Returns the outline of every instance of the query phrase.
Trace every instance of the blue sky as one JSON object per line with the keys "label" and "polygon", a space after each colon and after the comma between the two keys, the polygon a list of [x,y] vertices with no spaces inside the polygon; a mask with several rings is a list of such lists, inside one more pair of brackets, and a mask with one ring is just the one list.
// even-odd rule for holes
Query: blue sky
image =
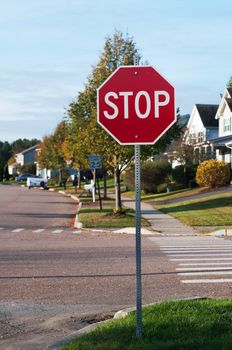
{"label": "blue sky", "polygon": [[190,113],[194,103],[218,103],[232,72],[232,47],[231,43],[232,5],[231,0],[196,0],[192,1],[176,0],[159,1],[155,0],[119,0],[115,1],[97,0],[10,0],[1,2],[0,35],[1,50],[0,63],[0,140],[12,141],[18,138],[41,138],[45,135],[52,133],[57,123],[61,121],[69,104],[84,87],[86,79],[97,62],[107,35],[112,35],[116,29],[133,36],[143,57],[173,84],[176,90],[176,105],[179,106],[182,114]]}

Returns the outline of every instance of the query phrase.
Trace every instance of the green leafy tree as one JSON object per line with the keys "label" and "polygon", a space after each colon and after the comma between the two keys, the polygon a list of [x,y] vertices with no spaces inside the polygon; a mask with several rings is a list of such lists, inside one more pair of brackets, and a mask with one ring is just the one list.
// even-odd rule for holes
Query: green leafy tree
{"label": "green leafy tree", "polygon": [[21,174],[24,173],[36,174],[36,164],[34,163],[28,163],[26,164],[21,166],[20,171]]}
{"label": "green leafy tree", "polygon": [[231,76],[227,84],[227,88],[232,88],[232,76]]}
{"label": "green leafy tree", "polygon": [[10,177],[8,169],[8,165],[7,162],[4,166],[4,177],[8,182],[10,178]]}
{"label": "green leafy tree", "polygon": [[11,147],[12,147],[12,151],[14,154],[17,153],[21,152],[21,151],[36,145],[40,143],[40,140],[33,138],[35,139],[29,139],[23,138],[25,139],[18,139],[12,142]]}
{"label": "green leafy tree", "polygon": [[0,182],[4,181],[3,180],[4,174],[4,164],[5,166],[4,160],[1,154],[0,155]]}
{"label": "green leafy tree", "polygon": [[3,142],[0,141],[0,181],[2,181],[5,176],[5,168],[7,165],[7,163],[11,156],[12,152],[11,146],[7,141]]}
{"label": "green leafy tree", "polygon": [[[134,65],[134,57],[139,57],[138,49],[133,39],[127,35],[125,36],[117,30],[112,37],[107,37],[105,42],[104,49],[97,64],[93,69],[88,79],[84,91],[79,93],[76,101],[72,102],[69,107],[67,118],[70,129],[68,141],[73,149],[75,159],[83,162],[90,153],[100,154],[105,167],[114,173],[115,181],[115,198],[116,196],[115,207],[116,211],[121,211],[120,176],[122,172],[134,159],[134,147],[130,146],[121,146],[107,133],[97,124],[97,119],[96,96],[97,89],[109,76],[113,72],[121,65]],[[180,132],[178,126],[173,126],[172,130],[167,133],[156,143],[156,149],[152,146],[146,146],[142,147],[142,157],[145,158],[152,155],[153,152],[159,152],[164,149],[167,144],[172,142],[173,138],[178,137]]]}
{"label": "green leafy tree", "polygon": [[66,137],[66,124],[63,120],[63,122],[59,123],[52,135],[44,137],[42,142],[40,145],[40,149],[39,153],[37,157],[37,161],[40,167],[40,168],[53,169],[59,169],[60,179],[61,180],[62,173],[62,169],[66,166],[66,162],[65,155],[63,149],[63,145],[65,141]]}

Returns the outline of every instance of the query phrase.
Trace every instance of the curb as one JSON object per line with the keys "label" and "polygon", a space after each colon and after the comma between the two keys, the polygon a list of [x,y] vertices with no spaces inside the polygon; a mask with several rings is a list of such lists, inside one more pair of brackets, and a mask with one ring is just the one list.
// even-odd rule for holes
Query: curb
{"label": "curb", "polygon": [[81,208],[82,204],[77,196],[65,193],[67,192],[60,190],[57,192],[71,198],[76,201],[78,205],[77,210],[77,212],[75,218],[73,227],[76,228],[81,229],[83,228],[83,224],[81,223],[79,219],[79,215],[78,215]]}
{"label": "curb", "polygon": [[[82,335],[87,334],[94,330],[99,326],[112,320],[117,319],[124,318],[130,313],[134,311],[136,311],[136,307],[129,307],[131,308],[126,308],[119,311],[115,313],[114,317],[111,319],[95,323],[94,323],[83,328],[56,342],[50,345],[45,349],[48,350],[59,350],[61,346],[63,346],[74,339],[75,338]],[[206,297],[194,296],[196,297],[192,297],[181,299],[176,299],[172,300],[160,301],[153,303],[143,305],[142,308],[145,308],[160,302],[169,302],[173,301],[173,302],[177,301],[186,300],[206,300],[211,298]]]}
{"label": "curb", "polygon": [[90,333],[90,332],[94,330],[100,325],[107,322],[108,320],[104,321],[103,321],[96,323],[94,323],[83,328],[79,330],[60,340],[50,345],[45,349],[48,350],[59,350],[61,346],[63,346],[67,344],[67,343],[71,341],[75,338],[84,334]]}
{"label": "curb", "polygon": [[80,222],[79,217],[79,212],[81,208],[82,204],[83,203],[79,201],[79,199],[76,198],[76,200],[78,200],[78,205],[76,217],[75,216],[74,228],[78,228],[79,229],[83,228],[83,224]]}

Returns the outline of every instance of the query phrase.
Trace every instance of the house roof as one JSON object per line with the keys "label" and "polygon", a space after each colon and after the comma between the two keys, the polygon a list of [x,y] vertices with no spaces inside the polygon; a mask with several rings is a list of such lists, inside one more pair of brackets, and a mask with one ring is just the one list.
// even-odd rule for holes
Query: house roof
{"label": "house roof", "polygon": [[218,127],[218,121],[219,120],[215,119],[216,113],[218,109],[218,105],[210,104],[196,104],[196,107],[198,111],[201,118],[202,122],[205,127]]}
{"label": "house roof", "polygon": [[232,88],[227,88],[227,92],[228,91],[231,98],[232,98]]}
{"label": "house roof", "polygon": [[35,145],[29,148],[25,149],[18,153],[16,154],[24,154],[33,150],[34,150],[39,147],[38,143],[37,145]]}
{"label": "house roof", "polygon": [[219,147],[225,147],[226,144],[231,144],[232,142],[232,135],[228,135],[226,136],[218,137],[210,140],[210,141],[214,146]]}
{"label": "house roof", "polygon": [[[225,100],[229,107],[232,112],[232,98],[225,98]],[[231,90],[232,90],[232,89],[231,88]]]}

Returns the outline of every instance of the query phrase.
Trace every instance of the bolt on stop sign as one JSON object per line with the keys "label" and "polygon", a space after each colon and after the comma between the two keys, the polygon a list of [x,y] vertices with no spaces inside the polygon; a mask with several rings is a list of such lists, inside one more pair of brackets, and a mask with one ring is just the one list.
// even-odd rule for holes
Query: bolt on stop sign
{"label": "bolt on stop sign", "polygon": [[148,144],[153,144],[175,123],[176,119],[174,96],[174,87],[151,66],[121,66],[99,87],[97,92],[98,122],[116,141],[123,145]]}

